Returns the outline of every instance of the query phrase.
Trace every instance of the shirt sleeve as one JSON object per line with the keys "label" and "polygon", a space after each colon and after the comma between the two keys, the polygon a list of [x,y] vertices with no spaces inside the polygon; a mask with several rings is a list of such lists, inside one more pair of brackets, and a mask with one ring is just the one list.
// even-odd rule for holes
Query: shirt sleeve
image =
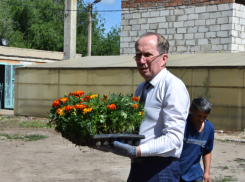
{"label": "shirt sleeve", "polygon": [[162,117],[162,122],[164,123],[164,127],[162,130],[162,135],[159,137],[144,144],[140,145],[141,152],[141,156],[150,156],[156,154],[164,154],[164,156],[171,156],[171,155],[175,149],[176,157],[180,157],[181,151],[183,146],[184,132],[185,128],[186,120],[188,113],[190,101],[188,92],[185,86],[182,81],[176,79],[171,81],[166,91],[162,102],[163,106],[160,112],[160,117]]}

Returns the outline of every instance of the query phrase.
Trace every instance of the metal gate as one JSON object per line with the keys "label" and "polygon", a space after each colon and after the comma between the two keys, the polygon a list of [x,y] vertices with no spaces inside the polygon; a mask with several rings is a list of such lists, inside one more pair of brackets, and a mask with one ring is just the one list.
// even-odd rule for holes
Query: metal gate
{"label": "metal gate", "polygon": [[0,110],[1,108],[2,98],[3,84],[4,83],[0,83]]}
{"label": "metal gate", "polygon": [[9,109],[13,109],[14,107],[14,89],[15,73],[15,68],[17,67],[21,67],[25,65],[5,65],[5,77],[4,100],[4,108]]}

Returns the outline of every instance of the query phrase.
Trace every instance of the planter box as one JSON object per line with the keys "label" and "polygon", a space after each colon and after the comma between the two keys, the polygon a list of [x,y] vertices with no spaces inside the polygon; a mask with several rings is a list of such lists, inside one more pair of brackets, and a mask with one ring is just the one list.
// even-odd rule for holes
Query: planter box
{"label": "planter box", "polygon": [[66,138],[74,144],[78,145],[79,146],[86,146],[91,147],[105,145],[113,145],[111,144],[115,141],[118,141],[124,143],[135,146],[137,146],[140,144],[140,140],[145,138],[145,136],[144,135],[128,134],[102,134],[94,135],[93,137],[83,138],[83,139],[78,137],[72,136],[67,133],[62,133],[62,137]]}

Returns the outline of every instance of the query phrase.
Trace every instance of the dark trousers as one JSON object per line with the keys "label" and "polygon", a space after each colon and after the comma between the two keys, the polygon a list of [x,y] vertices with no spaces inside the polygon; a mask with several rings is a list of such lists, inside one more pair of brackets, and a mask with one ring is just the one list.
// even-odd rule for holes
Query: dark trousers
{"label": "dark trousers", "polygon": [[[188,182],[186,181],[181,178],[180,177],[180,181],[178,182]],[[203,182],[203,180],[199,180],[197,181],[190,181],[193,182]]]}
{"label": "dark trousers", "polygon": [[131,168],[129,176],[127,182],[179,182],[180,178],[180,169],[179,162],[177,161],[165,161],[167,162],[157,163],[146,163],[142,164],[136,163],[131,163]]}

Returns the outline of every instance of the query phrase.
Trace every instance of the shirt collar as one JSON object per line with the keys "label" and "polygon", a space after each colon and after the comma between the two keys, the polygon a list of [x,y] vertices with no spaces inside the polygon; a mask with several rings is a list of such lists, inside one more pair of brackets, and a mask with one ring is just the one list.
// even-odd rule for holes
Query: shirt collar
{"label": "shirt collar", "polygon": [[155,87],[160,80],[164,77],[164,79],[167,73],[167,69],[165,68],[159,72],[150,82],[153,87]]}

